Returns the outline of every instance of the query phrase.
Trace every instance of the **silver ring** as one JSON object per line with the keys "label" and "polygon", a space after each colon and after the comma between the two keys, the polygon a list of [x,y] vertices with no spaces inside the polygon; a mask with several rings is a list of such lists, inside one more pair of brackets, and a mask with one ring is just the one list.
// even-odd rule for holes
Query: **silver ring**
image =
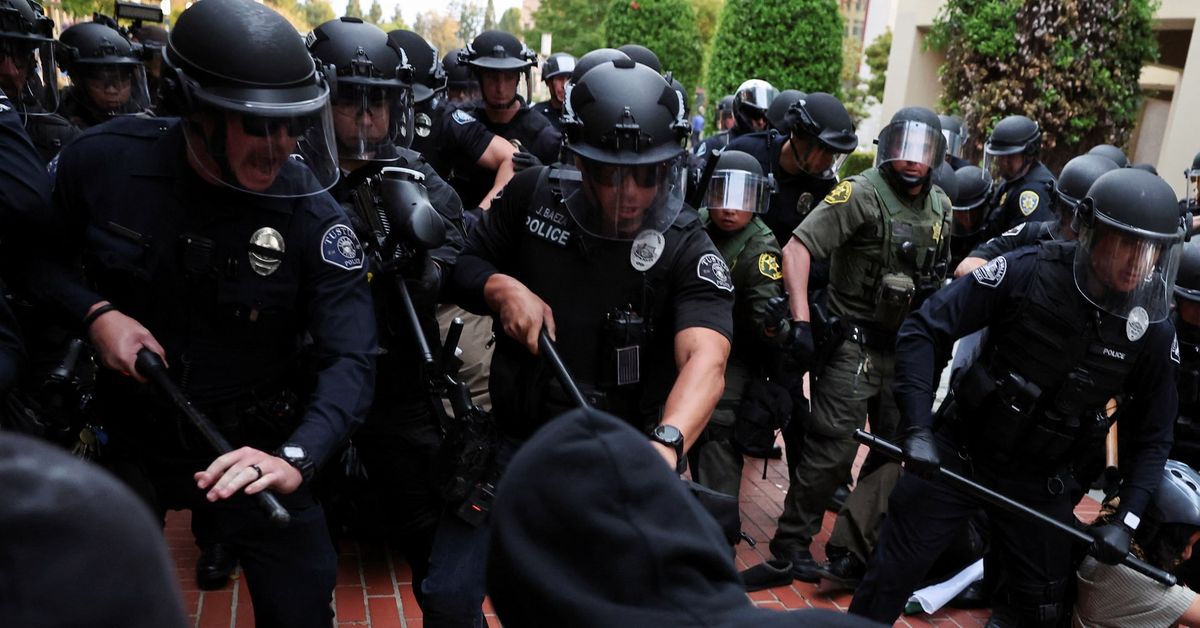
{"label": "silver ring", "polygon": [[261,479],[264,474],[261,468],[256,464],[252,464],[248,467],[257,472],[257,476],[256,480]]}

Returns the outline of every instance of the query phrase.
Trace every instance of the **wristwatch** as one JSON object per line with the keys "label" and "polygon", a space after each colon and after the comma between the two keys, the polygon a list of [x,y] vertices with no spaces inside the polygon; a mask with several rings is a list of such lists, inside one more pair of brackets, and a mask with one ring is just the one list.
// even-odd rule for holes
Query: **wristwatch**
{"label": "wristwatch", "polygon": [[681,474],[687,469],[687,459],[684,453],[684,439],[682,434],[679,429],[674,426],[666,424],[659,424],[650,432],[650,437],[653,441],[672,447],[677,457],[675,472]]}
{"label": "wristwatch", "polygon": [[314,464],[307,451],[303,446],[292,443],[284,443],[274,454],[283,459],[298,470],[301,474],[303,481],[308,481],[313,477],[315,469]]}

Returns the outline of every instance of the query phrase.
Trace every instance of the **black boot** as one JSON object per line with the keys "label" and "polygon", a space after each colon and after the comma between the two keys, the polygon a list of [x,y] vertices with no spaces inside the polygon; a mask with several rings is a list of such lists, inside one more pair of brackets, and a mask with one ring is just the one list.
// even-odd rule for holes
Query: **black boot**
{"label": "black boot", "polygon": [[847,589],[855,589],[865,575],[866,567],[865,563],[852,553],[847,552],[833,557],[827,562],[818,567],[817,572],[822,578]]}
{"label": "black boot", "polygon": [[237,566],[237,559],[230,547],[220,543],[215,543],[201,548],[201,554],[196,563],[196,578],[198,586],[203,590],[209,591],[221,589],[227,584]]}

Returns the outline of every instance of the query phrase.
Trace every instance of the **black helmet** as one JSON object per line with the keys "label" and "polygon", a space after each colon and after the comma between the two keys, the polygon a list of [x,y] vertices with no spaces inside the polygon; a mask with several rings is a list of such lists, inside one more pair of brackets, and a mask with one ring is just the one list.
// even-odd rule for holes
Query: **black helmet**
{"label": "black helmet", "polygon": [[[772,128],[785,135],[790,134],[790,125],[787,117],[788,111],[793,104],[807,96],[804,92],[789,89],[781,91],[777,97],[772,101],[766,112],[767,119]],[[718,106],[718,111],[731,111],[728,107],[732,106],[732,97],[727,97],[730,103],[723,108],[726,99],[722,99]]]}
{"label": "black helmet", "polygon": [[[413,136],[412,107],[413,103],[412,84],[413,70],[403,50],[381,29],[356,17],[343,17],[320,24],[307,37],[308,49],[322,66],[328,82],[335,120],[339,157],[354,160],[378,160],[393,161],[399,157],[394,145],[409,146]],[[382,115],[388,116],[386,125],[380,124]],[[354,121],[353,125],[340,121],[342,117]]]}
{"label": "black helmet", "polygon": [[414,104],[425,103],[447,87],[447,76],[437,53],[437,49],[418,34],[412,31],[399,29],[388,32],[389,39],[404,52],[412,69],[412,84]]}
{"label": "black helmet", "polygon": [[1074,259],[1076,286],[1085,297],[1099,308],[1127,320],[1131,341],[1139,338],[1149,324],[1167,317],[1178,264],[1180,247],[1186,233],[1173,189],[1161,178],[1140,170],[1118,168],[1101,175],[1076,207],[1073,229],[1078,235],[1079,245]]}
{"label": "black helmet", "polygon": [[958,117],[949,115],[938,115],[939,121],[942,127],[942,133],[946,137],[947,145],[947,153],[956,157],[961,157],[963,148],[967,139],[967,134],[963,126],[961,121]]}
{"label": "black helmet", "polygon": [[1124,152],[1117,146],[1109,144],[1100,144],[1090,149],[1087,154],[1099,155],[1109,159],[1115,163],[1118,167],[1123,168],[1128,167],[1129,163],[1128,159]]}
{"label": "black helmet", "polygon": [[758,79],[752,79],[742,83],[735,92],[733,108],[735,120],[735,127],[739,133],[748,133],[757,130],[756,122],[761,120],[766,124],[766,113],[770,105],[778,95],[778,90],[769,83]]}
{"label": "black helmet", "polygon": [[938,168],[933,171],[932,182],[943,190],[951,202],[952,206],[957,203],[959,193],[956,172],[947,162],[943,162]]}
{"label": "black helmet", "polygon": [[123,34],[104,24],[96,22],[87,22],[74,25],[61,33],[58,54],[58,62],[62,70],[70,76],[73,87],[70,94],[98,121],[117,115],[142,113],[150,107],[150,99],[140,45],[136,47],[127,40]]}
{"label": "black helmet", "polygon": [[983,228],[993,183],[978,166],[965,166],[954,172],[958,197],[954,199],[951,229],[952,236],[959,237],[974,235]]}
{"label": "black helmet", "polygon": [[503,31],[489,30],[481,33],[465,48],[461,50],[459,60],[475,71],[523,71],[533,66],[536,61],[536,54],[522,43],[516,36]]}
{"label": "black helmet", "polygon": [[[799,99],[788,108],[785,119],[790,135],[811,138],[828,152],[835,154],[835,160],[828,172],[836,173],[845,157],[857,148],[858,140],[852,119],[842,103],[838,99],[827,93],[816,92]],[[797,160],[804,165],[807,160],[796,154]]]}
{"label": "black helmet", "polygon": [[570,84],[578,83],[582,76],[592,69],[602,64],[620,59],[627,60],[631,59],[626,54],[616,49],[610,48],[601,48],[588,52],[579,58],[569,80]]}
{"label": "black helmet", "polygon": [[1187,180],[1186,200],[1188,207],[1195,208],[1200,204],[1200,151],[1194,156],[1191,169],[1185,171],[1185,176]]}
{"label": "black helmet", "polygon": [[768,209],[768,201],[775,187],[774,180],[770,174],[764,176],[762,165],[756,158],[742,151],[726,150],[720,152],[711,177],[702,197],[701,209],[722,209],[740,211],[748,211],[758,214],[765,213]]}
{"label": "black helmet", "polygon": [[1118,169],[1116,165],[1106,158],[1095,154],[1084,154],[1071,159],[1063,168],[1055,186],[1055,196],[1060,212],[1072,213],[1080,200],[1086,196],[1090,188],[1100,176],[1112,170]]}
{"label": "black helmet", "polygon": [[1200,528],[1200,475],[1184,463],[1173,460],[1167,460],[1164,467],[1162,479],[1145,513],[1146,517],[1151,521],[1158,524],[1181,524]]}
{"label": "black helmet", "polygon": [[662,69],[659,57],[651,50],[644,46],[636,44],[626,44],[616,49],[624,53],[631,59],[637,63],[640,63],[652,69],[656,72],[661,73]]}
{"label": "black helmet", "polygon": [[58,91],[54,52],[53,21],[46,17],[40,6],[30,0],[0,0],[0,56],[21,59],[26,70],[25,75],[19,84],[15,83],[6,76],[0,79],[0,87],[24,115],[44,115],[55,112],[58,102]]}
{"label": "black helmet", "polygon": [[[193,4],[181,14],[171,33],[164,56],[163,79],[164,104],[184,118],[189,150],[208,175],[234,188],[266,196],[305,196],[326,190],[338,177],[327,84],[299,34],[286,19],[268,7],[251,0],[206,0]],[[250,140],[257,140],[252,169],[244,171],[230,159],[232,152],[244,153]],[[304,163],[290,158],[299,142],[305,157]],[[307,166],[308,174],[296,171]]]}
{"label": "black helmet", "polygon": [[[731,115],[733,111],[734,95],[728,95],[720,99],[717,108],[719,112],[728,113]],[[803,92],[798,92],[802,98]],[[788,90],[792,92],[797,90]],[[785,111],[782,113],[786,113],[786,109]],[[1199,152],[1197,156],[1200,156]]]}
{"label": "black helmet", "polygon": [[985,144],[985,154],[995,156],[1020,154],[1029,155],[1037,155],[1041,147],[1041,129],[1037,122],[1023,115],[1012,115],[1003,119],[994,127],[990,136]]}
{"label": "black helmet", "polygon": [[1194,302],[1200,302],[1200,240],[1193,239],[1183,245],[1174,291],[1176,298]]}
{"label": "black helmet", "polygon": [[[597,66],[568,89],[563,115],[566,150],[575,157],[573,166],[581,171],[580,177],[564,177],[561,186],[564,201],[579,225],[591,234],[610,239],[631,239],[642,230],[664,231],[675,220],[683,201],[684,143],[690,131],[680,96],[663,77],[647,67],[626,59]],[[629,205],[640,205],[633,215],[627,215]],[[636,188],[638,199],[626,198]],[[654,200],[647,202],[649,190],[654,192]]]}
{"label": "black helmet", "polygon": [[[896,112],[887,126],[882,129],[878,137],[875,165],[887,178],[893,180],[900,187],[909,188],[929,183],[933,171],[939,167],[944,160],[945,152],[945,138],[942,134],[939,119],[931,110],[923,107],[905,107]],[[928,167],[928,171],[921,177],[915,177],[896,170],[893,163],[898,161],[918,163]]]}
{"label": "black helmet", "polygon": [[550,55],[543,63],[541,67],[541,77],[543,81],[559,76],[571,74],[576,66],[576,59],[573,55],[563,52],[557,52]]}
{"label": "black helmet", "polygon": [[466,63],[461,61],[465,53],[465,49],[457,49],[448,53],[443,57],[442,62],[443,68],[447,78],[447,84],[450,89],[460,89],[477,88],[477,83]]}

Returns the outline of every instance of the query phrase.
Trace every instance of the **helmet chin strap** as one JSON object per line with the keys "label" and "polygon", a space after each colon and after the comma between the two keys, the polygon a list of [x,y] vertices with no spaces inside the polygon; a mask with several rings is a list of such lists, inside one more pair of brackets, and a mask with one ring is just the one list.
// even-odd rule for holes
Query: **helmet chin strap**
{"label": "helmet chin strap", "polygon": [[889,182],[893,187],[897,191],[907,195],[911,195],[908,190],[919,185],[921,188],[915,196],[927,193],[931,186],[932,176],[932,168],[930,168],[928,173],[924,176],[918,178],[905,175],[895,170],[890,162],[881,165],[879,169],[885,180]]}

